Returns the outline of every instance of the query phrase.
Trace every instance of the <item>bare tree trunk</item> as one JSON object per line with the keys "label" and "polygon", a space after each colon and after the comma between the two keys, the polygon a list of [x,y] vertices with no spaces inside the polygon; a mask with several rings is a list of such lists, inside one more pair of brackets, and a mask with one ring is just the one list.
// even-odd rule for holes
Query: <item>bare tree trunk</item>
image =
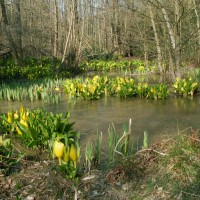
{"label": "bare tree trunk", "polygon": [[181,56],[180,47],[181,43],[180,42],[180,29],[179,24],[180,26],[179,17],[179,11],[177,7],[177,5],[175,5],[176,21],[176,32],[174,33],[172,28],[170,22],[168,15],[165,8],[163,6],[162,10],[163,14],[168,30],[168,34],[169,34],[172,47],[174,54],[174,63],[176,67],[175,73],[176,71],[176,76],[179,77],[181,76],[180,71],[180,54]]}
{"label": "bare tree trunk", "polygon": [[196,19],[198,34],[198,43],[200,47],[200,19],[196,4],[195,0],[193,0],[195,15],[196,15]]}
{"label": "bare tree trunk", "polygon": [[168,48],[168,52],[169,62],[169,71],[171,72],[172,76],[172,80],[175,80],[176,76],[175,75],[174,63],[173,60],[171,50],[172,49]]}
{"label": "bare tree trunk", "polygon": [[29,37],[28,41],[29,45],[29,55],[35,55],[34,49],[33,46],[34,48],[33,41],[33,34],[31,30],[33,30],[33,20],[34,12],[33,14],[34,1],[30,0],[29,1],[29,7],[28,7],[30,10],[30,15],[28,12],[29,18],[26,19],[30,21],[27,22],[28,25],[27,25]]}
{"label": "bare tree trunk", "polygon": [[154,33],[154,36],[156,44],[157,52],[158,68],[160,73],[164,72],[163,71],[162,66],[162,57],[160,43],[157,31],[156,26],[154,19],[154,16],[152,10],[151,5],[149,5],[149,11],[152,25]]}
{"label": "bare tree trunk", "polygon": [[148,48],[145,40],[143,41],[144,51],[144,58],[146,67],[150,66],[149,65],[149,61],[148,56],[149,58],[148,54],[149,56]]}
{"label": "bare tree trunk", "polygon": [[175,30],[175,43],[176,41],[175,53],[176,69],[176,75],[177,77],[181,77],[180,66],[181,68],[181,29],[180,12],[180,6],[178,1],[175,1],[175,21],[176,25]]}
{"label": "bare tree trunk", "polygon": [[162,10],[166,24],[167,24],[168,32],[170,37],[172,48],[175,49],[176,47],[175,39],[172,27],[171,27],[169,18],[165,8],[163,6]]}
{"label": "bare tree trunk", "polygon": [[70,35],[71,35],[72,26],[72,22],[71,20],[69,27],[69,29],[67,35],[65,44],[64,51],[62,58],[62,61],[61,61],[63,65],[66,56],[67,48],[69,44]]}
{"label": "bare tree trunk", "polygon": [[197,29],[198,33],[197,31],[198,35],[198,57],[197,55],[198,59],[198,63],[200,63],[200,19],[196,4],[195,0],[193,0],[195,14],[196,16]]}
{"label": "bare tree trunk", "polygon": [[16,39],[16,45],[18,50],[18,54],[21,61],[23,60],[23,56],[22,41],[22,29],[21,14],[21,0],[15,0],[14,4],[15,6],[15,23]]}
{"label": "bare tree trunk", "polygon": [[54,0],[54,50],[53,54],[55,58],[58,56],[58,5],[57,0]]}
{"label": "bare tree trunk", "polygon": [[[75,1],[71,0],[70,9],[70,16],[67,18],[70,18],[69,27],[69,28],[66,39],[65,47],[64,52],[62,58],[62,66],[66,58],[67,65],[70,67],[72,67],[76,68],[78,64],[78,53],[81,43],[79,39],[79,33],[80,35],[78,28],[79,19],[78,14],[78,1],[76,0]],[[69,50],[68,51],[68,55],[67,52],[67,46]]]}
{"label": "bare tree trunk", "polygon": [[81,49],[83,40],[84,32],[85,25],[85,21],[86,20],[82,19],[82,24],[81,33],[80,37],[78,50],[77,57],[77,62],[79,62],[80,58]]}
{"label": "bare tree trunk", "polygon": [[6,11],[5,2],[4,0],[0,0],[1,9],[3,21],[3,25],[4,25],[3,27],[6,34],[7,39],[9,43],[10,48],[12,52],[12,55],[14,59],[18,65],[22,65],[20,64],[22,63],[20,59],[21,59],[18,54],[17,48],[16,44],[15,44],[10,30],[11,28],[9,24]]}
{"label": "bare tree trunk", "polygon": [[166,27],[163,23],[161,24],[163,31],[163,40],[166,41],[164,44],[163,57],[165,61],[166,62],[169,62],[168,63],[168,69],[166,63],[165,63],[165,66],[163,67],[163,71],[166,72],[167,72],[167,70],[171,73],[173,81],[174,79],[175,81],[175,73],[174,64],[171,51],[171,46],[167,44],[169,43],[167,42],[169,38],[168,39],[168,34],[166,33],[167,31],[166,32]]}

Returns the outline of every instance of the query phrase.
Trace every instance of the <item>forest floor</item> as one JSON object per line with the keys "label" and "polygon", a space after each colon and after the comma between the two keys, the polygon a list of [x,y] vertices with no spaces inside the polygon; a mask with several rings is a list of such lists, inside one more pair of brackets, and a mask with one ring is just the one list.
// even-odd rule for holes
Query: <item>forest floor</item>
{"label": "forest floor", "polygon": [[[139,151],[132,156],[122,160],[123,159],[108,164],[104,163],[104,169],[101,167],[91,169],[90,174],[86,173],[80,173],[77,189],[78,199],[113,200],[156,200],[160,199],[165,200],[200,200],[200,137],[199,130],[193,130],[189,127],[188,129],[173,136],[160,140],[154,141],[148,149],[143,149]],[[28,160],[23,160],[19,171],[6,176],[0,173],[0,200],[24,200],[54,200],[74,199],[75,189],[71,180],[65,178],[65,176],[56,170],[57,161],[42,160],[38,161]]]}

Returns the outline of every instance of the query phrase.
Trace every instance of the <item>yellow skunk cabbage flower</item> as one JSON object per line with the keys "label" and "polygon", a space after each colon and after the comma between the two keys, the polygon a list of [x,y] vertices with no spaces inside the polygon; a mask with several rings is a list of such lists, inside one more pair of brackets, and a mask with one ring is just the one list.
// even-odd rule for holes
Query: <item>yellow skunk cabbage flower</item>
{"label": "yellow skunk cabbage flower", "polygon": [[78,83],[78,89],[81,91],[83,87],[81,83]]}
{"label": "yellow skunk cabbage flower", "polygon": [[121,87],[122,86],[118,85],[116,90],[119,91],[121,91]]}
{"label": "yellow skunk cabbage flower", "polygon": [[63,156],[64,152],[64,147],[65,147],[63,143],[59,141],[55,141],[54,144],[54,153],[57,158],[58,156],[59,162],[60,166],[61,164],[61,157]]}
{"label": "yellow skunk cabbage flower", "polygon": [[184,88],[182,86],[181,89],[182,93],[184,90]]}
{"label": "yellow skunk cabbage flower", "polygon": [[75,168],[76,168],[77,156],[78,158],[77,153],[77,151],[74,145],[71,145],[70,151],[69,154],[70,161],[71,159],[74,163]]}
{"label": "yellow skunk cabbage flower", "polygon": [[22,120],[27,121],[28,121],[28,117],[29,113],[27,112],[25,113],[21,116],[21,118]]}
{"label": "yellow skunk cabbage flower", "polygon": [[8,117],[7,121],[10,123],[14,122],[13,121],[13,113],[12,112],[8,112]]}
{"label": "yellow skunk cabbage flower", "polygon": [[147,88],[148,86],[147,82],[146,84],[145,82],[144,87]]}
{"label": "yellow skunk cabbage flower", "polygon": [[56,86],[55,91],[60,91],[60,89],[61,88],[57,87]]}
{"label": "yellow skunk cabbage flower", "polygon": [[14,120],[19,119],[19,114],[18,116],[17,110],[14,114],[14,119],[16,119]]}
{"label": "yellow skunk cabbage flower", "polygon": [[93,86],[89,85],[89,90],[91,94],[94,94],[96,88]]}
{"label": "yellow skunk cabbage flower", "polygon": [[93,77],[92,81],[95,85],[97,83],[100,78],[97,74],[96,76]]}
{"label": "yellow skunk cabbage flower", "polygon": [[28,125],[26,121],[22,119],[20,120],[20,124],[25,125],[23,126],[28,127]]}
{"label": "yellow skunk cabbage flower", "polygon": [[20,127],[16,127],[17,133],[20,135],[22,135],[22,131],[18,128]]}
{"label": "yellow skunk cabbage flower", "polygon": [[139,92],[142,88],[141,87],[141,85],[138,85],[137,89],[138,89]]}
{"label": "yellow skunk cabbage flower", "polygon": [[175,86],[173,87],[177,89],[178,87],[178,86],[177,82],[175,82],[173,86]]}
{"label": "yellow skunk cabbage flower", "polygon": [[22,106],[20,108],[20,114],[22,117],[25,112],[27,110]]}
{"label": "yellow skunk cabbage flower", "polygon": [[198,85],[197,82],[193,82],[192,84],[192,88],[196,87]]}
{"label": "yellow skunk cabbage flower", "polygon": [[106,84],[108,80],[107,76],[105,76],[104,79],[104,84]]}

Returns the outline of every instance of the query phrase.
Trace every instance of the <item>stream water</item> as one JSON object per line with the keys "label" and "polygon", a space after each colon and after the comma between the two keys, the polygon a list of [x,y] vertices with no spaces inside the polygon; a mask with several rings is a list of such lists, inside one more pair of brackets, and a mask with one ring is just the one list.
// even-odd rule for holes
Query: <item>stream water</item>
{"label": "stream water", "polygon": [[193,99],[180,97],[170,97],[166,100],[153,100],[136,98],[134,99],[123,99],[112,97],[105,98],[95,101],[90,101],[78,100],[76,103],[72,101],[70,103],[67,99],[63,99],[59,105],[48,105],[40,101],[34,102],[8,102],[0,101],[0,113],[5,113],[9,110],[16,110],[22,105],[30,109],[40,108],[55,113],[61,113],[65,114],[68,110],[71,114],[70,120],[75,123],[74,129],[79,131],[81,134],[81,142],[84,143],[90,139],[92,140],[96,138],[97,132],[102,132],[104,138],[106,138],[108,134],[108,128],[111,123],[113,123],[117,132],[122,132],[123,124],[128,123],[129,119],[132,119],[132,131],[131,135],[135,142],[141,143],[145,129],[150,136],[151,140],[158,137],[163,137],[163,135],[168,135],[175,134],[184,129],[191,126],[194,129],[200,129],[200,97],[194,97]]}

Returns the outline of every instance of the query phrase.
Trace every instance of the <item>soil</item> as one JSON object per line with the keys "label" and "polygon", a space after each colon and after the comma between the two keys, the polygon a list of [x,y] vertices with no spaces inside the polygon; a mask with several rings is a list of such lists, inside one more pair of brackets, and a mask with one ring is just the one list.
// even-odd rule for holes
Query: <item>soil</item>
{"label": "soil", "polygon": [[[36,200],[74,199],[75,191],[73,182],[65,177],[65,175],[60,173],[56,168],[58,164],[57,160],[48,160],[38,161],[22,160],[22,165],[18,171],[8,176],[0,175],[0,199],[10,200],[17,199]],[[86,172],[86,169],[82,168],[78,176],[78,188],[77,186],[78,199],[103,199],[118,199],[122,200],[131,199],[131,197],[134,193],[134,190],[138,187],[139,179],[144,176],[144,169],[137,167],[137,163],[135,161],[139,162],[139,156],[137,160],[128,158],[128,159],[115,162],[108,164],[106,161],[102,162],[100,169],[97,168],[91,169],[90,173]]]}
{"label": "soil", "polygon": [[[26,163],[27,166],[25,166],[25,162],[23,168],[19,173],[15,173],[5,177],[1,173],[0,180],[0,199],[11,200],[16,199],[39,200],[43,200],[47,199],[51,200],[58,199],[74,199],[74,185],[72,181],[66,178],[56,170],[57,163],[54,161],[38,161],[36,162]],[[121,164],[120,164],[109,171],[104,171],[96,169],[91,170],[90,174],[86,173],[80,175],[77,189],[78,195],[78,199],[129,199],[130,195],[130,191],[137,183],[136,178],[130,176]]]}

